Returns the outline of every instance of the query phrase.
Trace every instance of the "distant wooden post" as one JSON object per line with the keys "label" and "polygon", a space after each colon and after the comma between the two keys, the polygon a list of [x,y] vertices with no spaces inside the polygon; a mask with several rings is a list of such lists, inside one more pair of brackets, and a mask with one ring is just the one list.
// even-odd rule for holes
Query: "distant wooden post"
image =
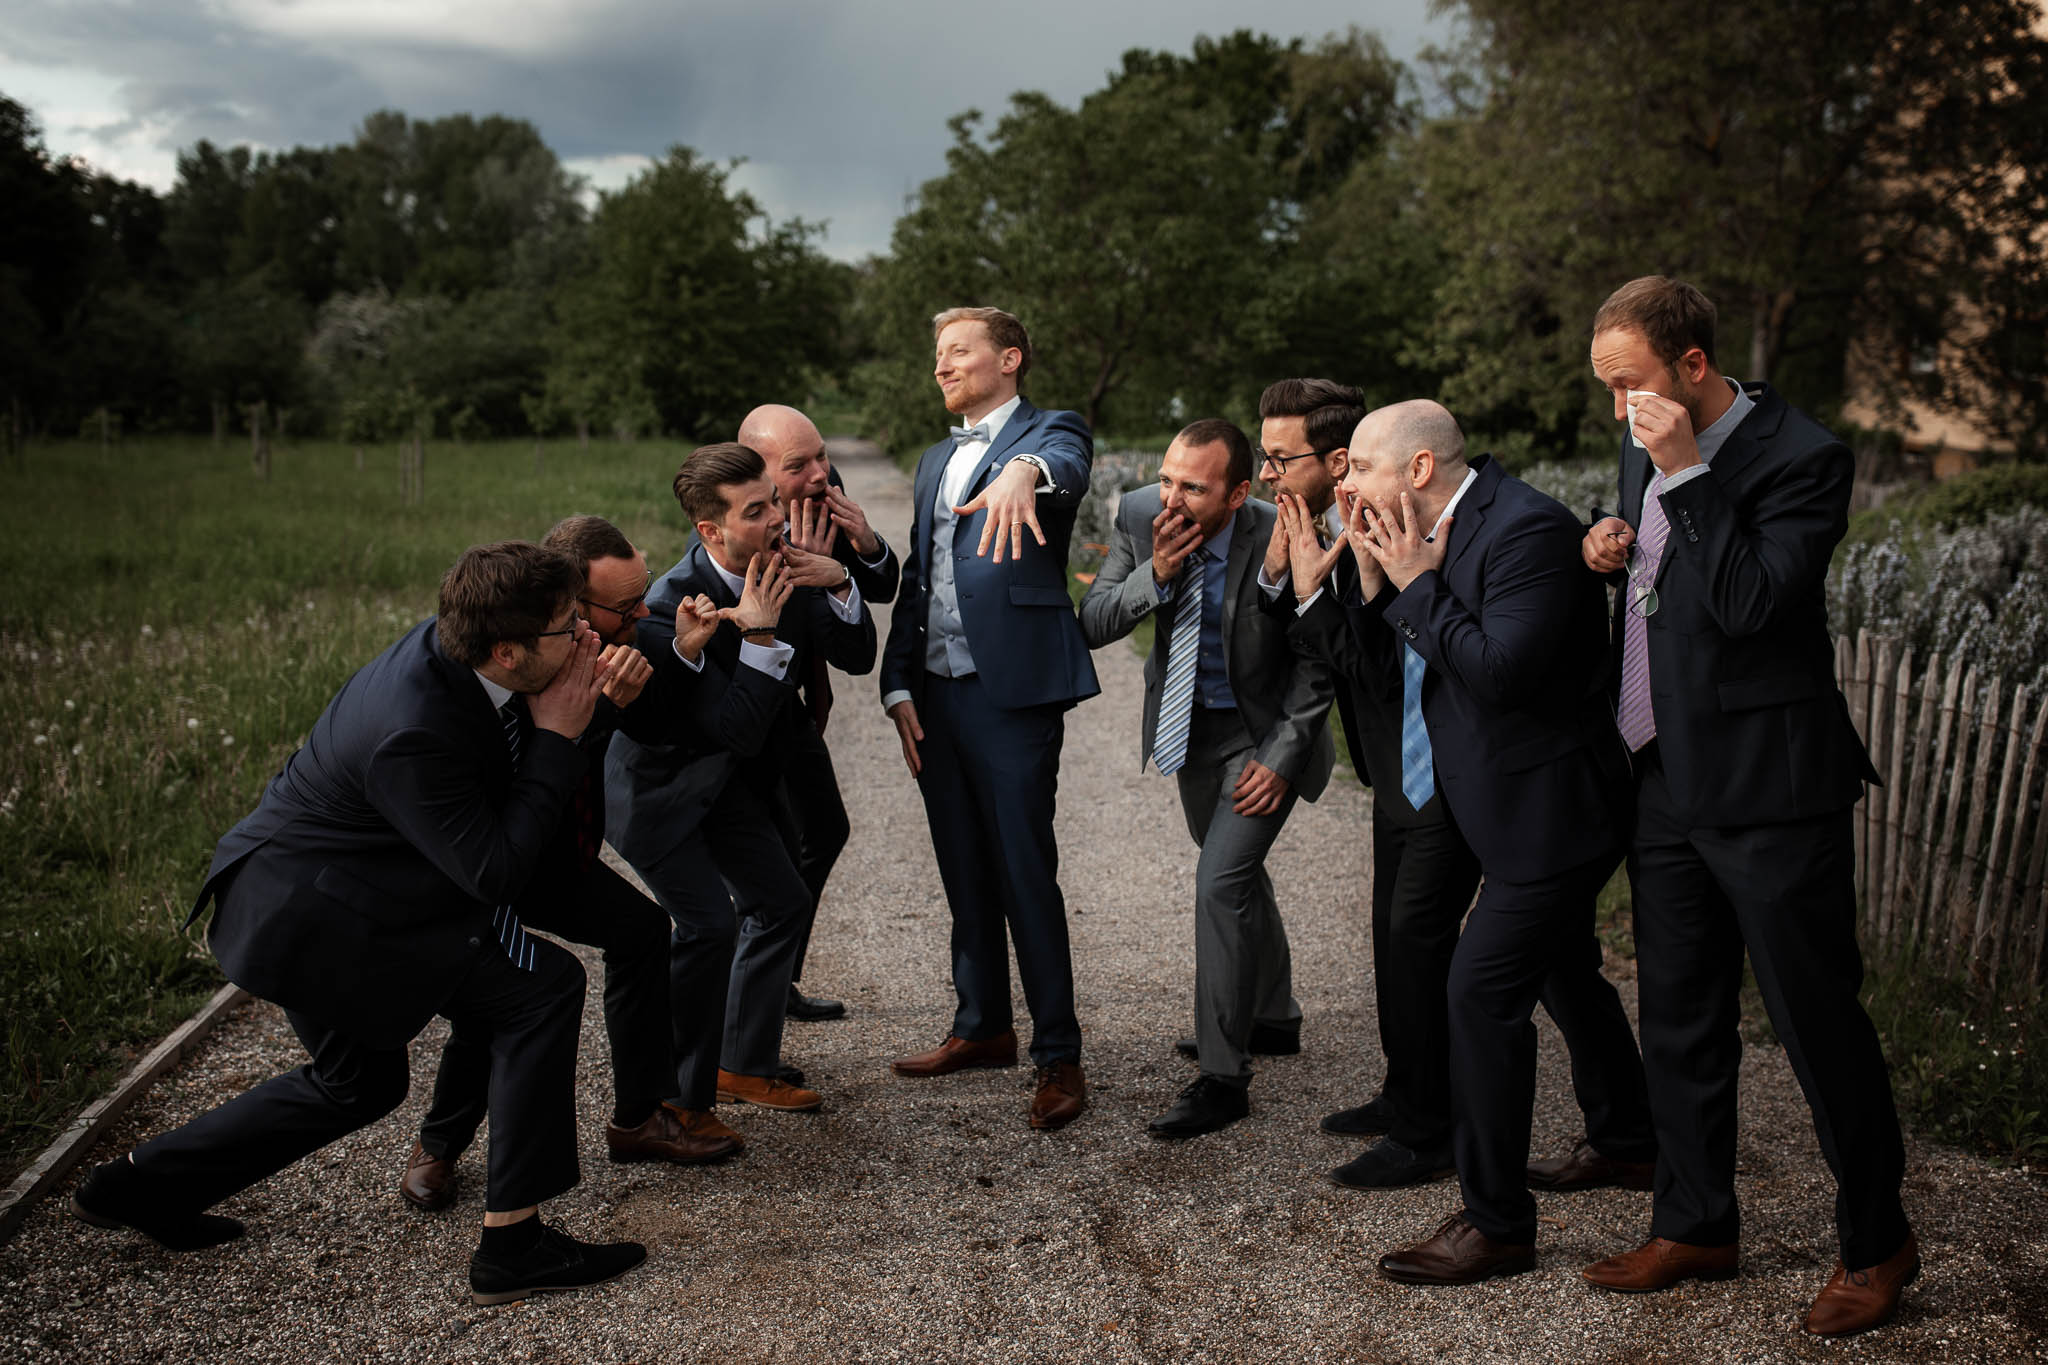
{"label": "distant wooden post", "polygon": [[252,441],[252,466],[260,478],[269,481],[271,470],[271,449],[267,425],[268,403],[260,400],[254,404],[246,405],[244,409]]}

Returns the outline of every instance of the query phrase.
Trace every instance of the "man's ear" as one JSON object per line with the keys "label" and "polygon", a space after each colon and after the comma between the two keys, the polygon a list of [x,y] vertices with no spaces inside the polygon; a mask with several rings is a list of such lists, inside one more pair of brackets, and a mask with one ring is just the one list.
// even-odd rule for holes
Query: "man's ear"
{"label": "man's ear", "polygon": [[1248,480],[1237,484],[1228,495],[1227,504],[1228,509],[1234,511],[1242,507],[1249,496],[1252,483]]}
{"label": "man's ear", "polygon": [[1413,488],[1419,491],[1427,487],[1433,478],[1437,467],[1437,463],[1433,452],[1427,449],[1414,452],[1409,461],[1410,484]]}
{"label": "man's ear", "polygon": [[1326,471],[1334,481],[1340,481],[1348,474],[1349,466],[1348,446],[1341,446],[1323,454],[1323,458]]}
{"label": "man's ear", "polygon": [[999,362],[1000,373],[1007,375],[1015,373],[1022,361],[1022,354],[1021,349],[1013,347],[1001,351]]}
{"label": "man's ear", "polygon": [[516,670],[525,653],[524,647],[512,641],[500,640],[494,642],[490,648],[489,661],[501,669],[508,671]]}
{"label": "man's ear", "polygon": [[1697,385],[1704,382],[1710,365],[1703,351],[1698,347],[1693,347],[1680,356],[1675,367],[1688,384]]}
{"label": "man's ear", "polygon": [[724,542],[724,532],[721,524],[710,520],[700,520],[695,523],[695,530],[700,540],[706,544],[723,547]]}

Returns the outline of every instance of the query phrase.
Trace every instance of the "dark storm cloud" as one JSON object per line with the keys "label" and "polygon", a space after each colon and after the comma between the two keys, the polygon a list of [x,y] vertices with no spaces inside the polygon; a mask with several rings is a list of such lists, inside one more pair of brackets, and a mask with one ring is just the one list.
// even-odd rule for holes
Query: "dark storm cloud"
{"label": "dark storm cloud", "polygon": [[1380,31],[1396,55],[1411,55],[1422,37],[1425,0],[1363,6],[1328,0],[1274,0],[1253,10],[1218,0],[1130,0],[1122,5],[1055,0],[1004,10],[901,0],[715,3],[710,0],[588,0],[584,3],[410,5],[332,0],[113,3],[109,0],[0,0],[0,59],[15,68],[85,70],[117,81],[118,113],[90,127],[46,127],[53,150],[90,153],[94,142],[148,134],[171,150],[205,139],[280,147],[345,142],[369,112],[392,107],[414,117],[499,113],[530,119],[564,160],[657,155],[680,142],[717,161],[743,156],[750,164],[737,176],[775,216],[831,220],[828,248],[843,256],[883,249],[906,194],[943,168],[947,118],[972,106],[997,115],[1014,89],[1039,89],[1068,102],[1097,87],[1130,46],[1185,51],[1197,33],[1223,34],[1253,19],[1265,32],[1314,38],[1353,23]]}

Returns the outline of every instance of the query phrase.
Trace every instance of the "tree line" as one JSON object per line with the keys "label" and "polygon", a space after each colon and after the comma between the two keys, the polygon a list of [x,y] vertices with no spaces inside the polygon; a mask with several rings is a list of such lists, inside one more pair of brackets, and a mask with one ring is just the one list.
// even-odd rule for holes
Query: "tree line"
{"label": "tree line", "polygon": [[345,438],[561,433],[724,435],[751,403],[835,383],[859,401],[866,430],[891,445],[921,445],[932,427],[928,317],[961,300],[1001,304],[1028,319],[1039,352],[1031,392],[1121,436],[1166,432],[1204,411],[1245,416],[1272,375],[1320,372],[1358,383],[1373,401],[1434,393],[1508,457],[1567,456],[1612,428],[1584,361],[1585,326],[1600,298],[1622,279],[1657,271],[1693,279],[1722,305],[1722,364],[1830,415],[1853,388],[1894,413],[1910,397],[1970,417],[1994,436],[2038,453],[2048,416],[2048,47],[2035,0],[1734,0],[1702,13],[1631,0],[1595,11],[1558,0],[1438,0],[1460,37],[1410,68],[1358,29],[1312,41],[1238,32],[1175,53],[1136,50],[1072,108],[1030,91],[953,119],[945,167],[907,203],[887,253],[851,267],[825,257],[817,224],[771,220],[719,165],[682,146],[592,208],[530,123],[508,118],[369,116],[351,145],[264,153],[196,145],[163,196],[46,153],[28,111],[1,96],[0,239],[0,388],[15,432],[64,435],[112,415],[124,429],[228,429],[254,407]]}

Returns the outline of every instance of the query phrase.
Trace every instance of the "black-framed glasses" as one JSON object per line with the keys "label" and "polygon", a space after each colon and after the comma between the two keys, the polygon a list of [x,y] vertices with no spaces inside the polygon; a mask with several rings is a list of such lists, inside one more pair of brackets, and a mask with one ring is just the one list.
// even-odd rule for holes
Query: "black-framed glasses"
{"label": "black-framed glasses", "polygon": [[561,636],[574,636],[578,627],[584,624],[584,619],[579,615],[572,615],[570,623],[566,628],[537,632],[534,638],[539,639]]}
{"label": "black-framed glasses", "polygon": [[1270,466],[1283,476],[1290,464],[1307,459],[1325,457],[1337,448],[1313,450],[1292,455],[1282,456],[1262,451],[1262,467]]}
{"label": "black-framed glasses", "polygon": [[607,611],[625,620],[632,619],[651,591],[653,572],[649,568],[646,572],[642,593],[617,606],[596,602],[587,598],[576,599],[583,605]]}
{"label": "black-framed glasses", "polygon": [[1657,611],[1659,595],[1654,585],[1659,563],[1650,560],[1636,547],[1632,547],[1626,566],[1629,583],[1627,598],[1630,611],[1640,618],[1646,619]]}

